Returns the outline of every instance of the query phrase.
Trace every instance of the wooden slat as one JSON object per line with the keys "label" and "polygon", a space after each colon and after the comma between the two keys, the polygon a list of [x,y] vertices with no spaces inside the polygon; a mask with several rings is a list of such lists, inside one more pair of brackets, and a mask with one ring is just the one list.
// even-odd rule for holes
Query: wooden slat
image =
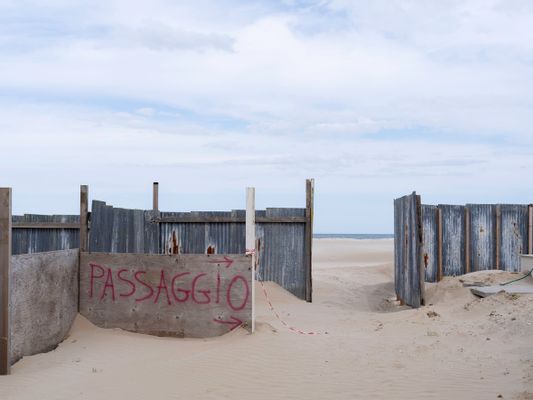
{"label": "wooden slat", "polygon": [[79,229],[80,225],[77,223],[50,222],[49,222],[15,222],[11,225],[13,229]]}
{"label": "wooden slat", "polygon": [[10,279],[11,249],[12,245],[11,240],[12,211],[11,201],[12,195],[11,188],[0,188],[0,315],[0,375],[6,375],[10,373],[10,329],[9,325],[10,321],[9,308]]}
{"label": "wooden slat", "polygon": [[255,188],[246,188],[246,223],[245,227],[246,235],[245,243],[246,253],[251,252],[251,264],[252,266],[251,271],[252,275],[251,280],[252,305],[251,310],[251,328],[252,334],[255,330],[255,256],[255,247],[256,249],[255,240]]}
{"label": "wooden slat", "polygon": [[159,183],[157,182],[153,182],[153,212],[158,212],[159,210]]}
{"label": "wooden slat", "polygon": [[88,185],[80,185],[80,222],[79,227],[80,231],[79,235],[79,247],[80,251],[88,251]]}
{"label": "wooden slat", "polygon": [[306,289],[306,301],[312,302],[312,251],[313,229],[314,198],[314,179],[306,179],[306,209],[305,244],[305,267]]}

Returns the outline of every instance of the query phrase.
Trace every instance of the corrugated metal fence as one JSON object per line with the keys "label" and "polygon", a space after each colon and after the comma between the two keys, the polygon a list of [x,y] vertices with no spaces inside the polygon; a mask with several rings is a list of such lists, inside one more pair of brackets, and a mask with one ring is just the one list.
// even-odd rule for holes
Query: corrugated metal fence
{"label": "corrugated metal fence", "polygon": [[394,254],[395,260],[395,291],[399,299],[404,303],[414,307],[418,307],[424,304],[424,274],[421,261],[422,239],[422,230],[420,196],[414,194],[394,200],[395,242],[395,250]]}
{"label": "corrugated metal fence", "polygon": [[[88,187],[81,186],[80,214],[88,224],[80,223],[79,215],[35,215],[13,216],[13,254],[20,254],[76,248],[80,247],[80,234],[89,235],[83,249],[94,252],[171,254],[239,254],[245,252],[245,210],[235,210],[228,212],[160,212],[156,210],[137,210],[116,208],[101,201],[93,201],[91,212],[87,211]],[[298,297],[311,302],[312,296],[311,263],[313,190],[313,180],[308,180],[306,187],[306,208],[272,208],[256,211],[256,255],[258,279],[274,281]]]}
{"label": "corrugated metal fence", "polygon": [[[147,253],[166,254],[239,254],[245,252],[245,210],[234,210],[230,212],[160,212],[115,208],[100,201],[93,201],[89,234],[89,252]],[[305,232],[306,220],[306,208],[269,208],[256,212],[256,257],[258,264],[258,276],[263,280],[274,281],[298,297],[306,300],[306,270],[305,255],[306,249]]]}
{"label": "corrugated metal fence", "polygon": [[[421,205],[420,216],[413,218],[405,218],[407,203],[415,194],[395,200],[395,276],[396,292],[399,298],[407,302],[407,298],[411,298],[420,291],[416,283],[405,279],[406,274],[416,274],[420,267],[412,261],[407,263],[401,258],[405,248],[404,233],[416,231],[417,217],[421,222],[422,250],[419,262],[424,269],[425,282],[436,282],[444,276],[456,276],[475,271],[495,269],[517,272],[520,268],[520,254],[531,254],[533,250],[533,206],[529,205],[499,204],[435,205]],[[406,284],[410,285],[406,290],[401,286]],[[410,271],[405,273],[406,268]]]}

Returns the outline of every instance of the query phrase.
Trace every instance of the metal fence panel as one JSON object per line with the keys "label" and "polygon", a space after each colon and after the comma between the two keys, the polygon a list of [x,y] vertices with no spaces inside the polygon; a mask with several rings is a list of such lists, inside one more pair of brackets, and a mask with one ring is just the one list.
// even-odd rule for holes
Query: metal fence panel
{"label": "metal fence panel", "polygon": [[[72,249],[79,247],[79,229],[54,229],[32,228],[12,228],[12,253],[13,255]],[[13,223],[30,223],[35,222],[44,223],[48,222],[55,223],[75,223],[79,224],[79,215],[42,215],[26,214],[22,216],[12,216]]]}
{"label": "metal fence panel", "polygon": [[420,197],[415,194],[403,197],[394,201],[395,215],[395,286],[397,296],[407,304],[413,307],[418,307],[423,305],[424,299],[424,274],[422,266],[421,254],[422,248],[422,221],[420,201]]}
{"label": "metal fence panel", "polygon": [[496,209],[495,205],[485,204],[467,204],[466,207],[469,211],[470,219],[470,267],[472,272],[477,271],[494,269],[496,264],[495,259],[495,253],[496,249],[495,242],[495,227]]}
{"label": "metal fence panel", "polygon": [[501,240],[500,245],[500,269],[503,270],[516,272],[520,270],[520,254],[527,253],[528,239],[528,205],[519,205],[503,204],[499,206],[501,211],[500,236]]}
{"label": "metal fence panel", "polygon": [[443,276],[457,276],[465,273],[465,227],[465,207],[454,205],[440,205],[437,207],[441,210],[442,220],[442,262]]}

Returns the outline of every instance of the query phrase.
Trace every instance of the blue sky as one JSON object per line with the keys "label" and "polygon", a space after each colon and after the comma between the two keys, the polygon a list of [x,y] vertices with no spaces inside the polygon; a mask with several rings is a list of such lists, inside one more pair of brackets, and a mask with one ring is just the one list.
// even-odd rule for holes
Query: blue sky
{"label": "blue sky", "polygon": [[392,199],[417,189],[425,203],[508,202],[533,203],[529,182],[533,165],[533,2],[520,0],[406,1],[385,0],[365,1],[149,1],[22,1],[0,0],[0,185],[14,187],[14,213],[77,213],[79,184],[90,184],[90,196],[123,207],[150,208],[152,180],[160,181],[161,209],[179,211],[243,208],[245,186],[256,186],[257,208],[272,206],[305,206],[305,178],[316,179],[315,231],[326,233],[383,233],[392,231]]}

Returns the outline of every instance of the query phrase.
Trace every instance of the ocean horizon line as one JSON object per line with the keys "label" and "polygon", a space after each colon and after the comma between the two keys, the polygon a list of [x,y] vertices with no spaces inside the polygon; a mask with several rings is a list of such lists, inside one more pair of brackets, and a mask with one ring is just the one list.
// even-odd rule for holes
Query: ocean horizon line
{"label": "ocean horizon line", "polygon": [[355,239],[385,239],[394,238],[394,234],[363,234],[359,233],[355,234],[341,233],[314,233],[313,238],[317,239],[332,238]]}

